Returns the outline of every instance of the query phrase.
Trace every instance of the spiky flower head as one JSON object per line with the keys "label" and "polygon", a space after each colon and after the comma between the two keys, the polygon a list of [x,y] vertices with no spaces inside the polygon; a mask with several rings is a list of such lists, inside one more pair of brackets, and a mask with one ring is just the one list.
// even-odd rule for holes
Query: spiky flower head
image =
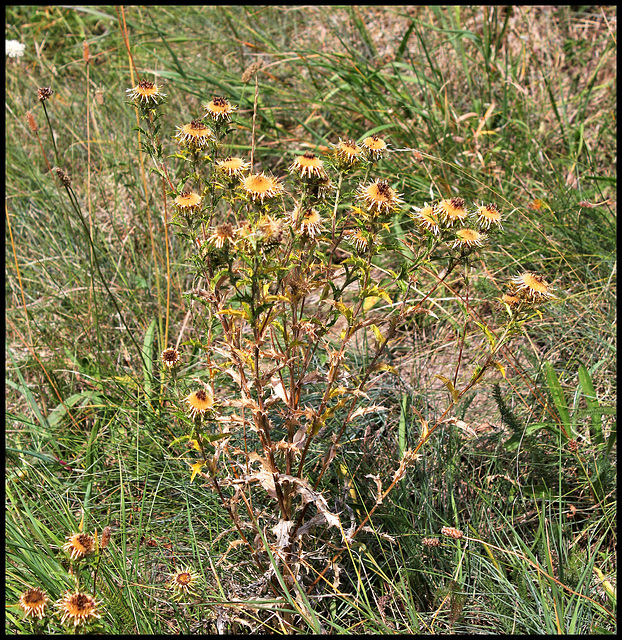
{"label": "spiky flower head", "polygon": [[200,207],[202,201],[202,197],[196,193],[186,189],[178,196],[174,200],[174,204],[179,211],[186,213],[194,212],[196,210]]}
{"label": "spiky flower head", "polygon": [[358,186],[357,197],[363,203],[369,212],[374,212],[382,214],[387,214],[392,212],[399,208],[404,202],[401,198],[401,194],[397,194],[386,181],[377,180],[367,185],[362,184]]}
{"label": "spiky flower head", "polygon": [[204,107],[206,112],[204,116],[210,118],[216,122],[229,122],[232,114],[237,108],[237,106],[233,106],[225,97],[216,96],[208,103]]}
{"label": "spiky flower head", "polygon": [[328,177],[323,165],[324,165],[323,161],[310,151],[306,151],[303,155],[297,157],[288,169],[292,173],[298,173],[302,178],[324,180]]}
{"label": "spiky flower head", "polygon": [[265,216],[257,223],[256,236],[264,251],[268,251],[280,244],[283,236],[283,227],[281,221],[278,220],[270,216]]}
{"label": "spiky flower head", "polygon": [[37,92],[38,100],[43,103],[44,102],[50,98],[53,94],[54,93],[51,87],[40,87],[42,88],[38,88]]}
{"label": "spiky flower head", "polygon": [[501,302],[507,304],[510,309],[514,310],[518,309],[521,304],[521,299],[512,292],[505,293],[500,299]]}
{"label": "spiky flower head", "polygon": [[63,597],[55,606],[61,610],[62,615],[61,622],[64,624],[66,620],[71,621],[75,627],[97,618],[101,618],[101,614],[98,611],[98,607],[101,603],[95,600],[91,595],[84,593],[74,593],[67,591]]}
{"label": "spiky flower head", "polygon": [[502,215],[496,204],[492,203],[478,205],[474,203],[477,208],[475,213],[479,227],[482,229],[487,230],[491,228],[497,228],[502,229]]}
{"label": "spiky flower head", "polygon": [[135,87],[126,90],[129,99],[133,102],[138,105],[149,107],[153,107],[161,104],[166,96],[161,89],[155,82],[145,79],[141,79]]}
{"label": "spiky flower head", "polygon": [[201,580],[200,575],[193,570],[187,567],[183,567],[181,568],[176,568],[174,572],[168,575],[171,577],[166,586],[174,592],[177,597],[185,597],[191,594],[195,594],[195,590]]}
{"label": "spiky flower head", "polygon": [[265,199],[272,199],[284,193],[284,187],[276,178],[267,175],[263,173],[251,174],[242,180],[242,190],[255,202],[260,201],[262,205]]}
{"label": "spiky flower head", "polygon": [[231,178],[240,178],[246,170],[250,169],[250,163],[238,157],[230,157],[225,160],[219,161],[216,162],[216,169]]}
{"label": "spiky flower head", "polygon": [[468,228],[463,228],[455,232],[454,242],[451,248],[459,248],[463,250],[469,250],[474,247],[482,245],[486,239],[485,235],[474,229]]}
{"label": "spiky flower head", "polygon": [[319,212],[314,207],[307,207],[303,208],[297,205],[289,216],[289,221],[294,231],[304,237],[314,238],[321,233],[323,220]]}
{"label": "spiky flower head", "polygon": [[333,155],[338,166],[343,169],[347,169],[355,167],[360,162],[363,157],[363,150],[353,140],[349,139],[343,140],[340,138],[337,144],[331,144]]}
{"label": "spiky flower head", "polygon": [[525,272],[516,276],[511,279],[513,294],[521,300],[530,303],[537,304],[548,300],[554,297],[550,289],[550,285],[545,281],[544,277],[532,272]]}
{"label": "spiky flower head", "polygon": [[439,220],[434,206],[425,202],[423,207],[413,207],[413,213],[408,215],[421,226],[431,232],[435,235],[438,236],[440,232]]}
{"label": "spiky flower head", "polygon": [[467,217],[468,213],[465,204],[464,198],[458,197],[453,197],[450,199],[445,199],[440,201],[436,207],[436,213],[439,218],[444,221],[447,226],[452,226],[457,222],[462,222]]}
{"label": "spiky flower head", "polygon": [[161,360],[164,367],[170,369],[174,368],[180,360],[180,354],[178,350],[174,348],[168,348],[163,350],[161,354]]}
{"label": "spiky flower head", "polygon": [[365,138],[362,143],[362,146],[369,158],[375,161],[379,160],[387,150],[387,145],[385,141],[376,134],[372,134],[371,136]]}
{"label": "spiky flower head", "polygon": [[68,536],[67,541],[63,546],[64,550],[69,553],[72,560],[81,559],[93,552],[95,548],[95,541],[92,535],[84,533],[76,533]]}
{"label": "spiky flower head", "polygon": [[42,589],[36,588],[30,588],[22,594],[19,600],[19,605],[24,612],[26,617],[35,617],[42,619],[49,601],[47,594]]}
{"label": "spiky flower head", "polygon": [[207,386],[201,388],[190,393],[185,400],[189,407],[189,414],[192,419],[195,419],[197,415],[203,416],[205,413],[213,407],[214,401],[213,394]]}
{"label": "spiky flower head", "polygon": [[358,251],[362,251],[366,250],[369,244],[368,239],[359,228],[355,230],[346,230],[344,233],[344,237],[345,241],[354,246]]}
{"label": "spiky flower head", "polygon": [[234,240],[235,232],[233,225],[226,222],[216,227],[213,234],[208,239],[209,242],[213,244],[216,248],[220,249],[227,245],[231,244]]}
{"label": "spiky flower head", "polygon": [[215,140],[214,132],[201,120],[195,119],[189,123],[177,128],[177,133],[175,137],[181,145],[185,145],[192,149],[199,149],[205,147],[211,142]]}

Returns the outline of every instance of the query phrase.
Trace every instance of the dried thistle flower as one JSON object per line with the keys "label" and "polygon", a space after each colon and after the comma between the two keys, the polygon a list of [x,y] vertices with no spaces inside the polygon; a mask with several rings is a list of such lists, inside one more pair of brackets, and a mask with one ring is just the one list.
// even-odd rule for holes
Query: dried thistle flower
{"label": "dried thistle flower", "polygon": [[268,251],[276,246],[281,242],[283,234],[283,228],[281,222],[269,216],[265,216],[257,223],[256,233],[258,240],[261,244],[263,250]]}
{"label": "dried thistle flower", "polygon": [[349,139],[343,140],[340,138],[338,144],[331,144],[333,155],[337,163],[337,165],[344,169],[352,168],[360,162],[363,156],[363,151],[353,140]]}
{"label": "dried thistle flower", "polygon": [[386,142],[376,134],[372,134],[371,136],[365,138],[362,143],[362,146],[372,160],[377,161],[384,155],[388,148]]}
{"label": "dried thistle flower", "polygon": [[161,104],[166,96],[161,90],[161,87],[154,82],[142,78],[135,87],[126,90],[129,99],[138,105],[152,107]]}
{"label": "dried thistle flower", "polygon": [[84,533],[77,533],[67,537],[67,541],[63,546],[63,550],[69,553],[72,560],[81,559],[93,552],[95,547],[95,541],[92,535]]}
{"label": "dried thistle flower", "polygon": [[297,204],[289,217],[290,223],[294,232],[312,239],[321,233],[323,220],[319,212],[315,208],[309,207],[303,209]]}
{"label": "dried thistle flower", "polygon": [[438,236],[440,232],[439,220],[435,211],[435,207],[425,202],[423,207],[413,207],[414,214],[410,214],[410,217],[415,220],[418,224],[434,234],[434,235]]}
{"label": "dried thistle flower", "polygon": [[272,199],[284,193],[284,186],[275,178],[262,173],[257,174],[251,174],[242,180],[242,190],[255,202],[260,201],[262,205],[265,199]]}
{"label": "dried thistle flower", "polygon": [[193,120],[188,124],[186,124],[181,127],[177,127],[177,133],[175,136],[179,143],[187,146],[193,149],[199,149],[204,147],[216,139],[211,129],[200,120]]}
{"label": "dried thistle flower", "polygon": [[389,185],[387,181],[377,180],[367,185],[360,184],[357,191],[357,197],[366,207],[371,212],[388,214],[399,208],[404,203],[401,198],[401,194],[397,194]]}
{"label": "dried thistle flower", "polygon": [[23,610],[26,617],[35,617],[42,619],[45,613],[45,610],[49,601],[47,594],[42,589],[36,588],[31,588],[22,594],[19,600],[19,605]]}
{"label": "dried thistle flower", "polygon": [[468,228],[463,228],[457,231],[456,230],[455,239],[452,248],[458,248],[465,250],[478,246],[482,246],[486,239],[486,236],[474,229]]}
{"label": "dried thistle flower", "polygon": [[250,163],[238,157],[230,157],[225,160],[219,161],[216,162],[216,169],[230,177],[235,177],[240,178],[245,171],[250,168]]}
{"label": "dried thistle flower", "polygon": [[53,94],[54,93],[51,87],[41,87],[43,88],[38,88],[37,95],[38,95],[38,99],[41,103],[49,99]]}
{"label": "dried thistle flower", "polygon": [[231,114],[237,109],[237,106],[233,106],[226,98],[217,96],[204,106],[205,112],[206,110],[205,116],[210,118],[216,122],[225,121],[230,121]]}
{"label": "dried thistle flower", "polygon": [[200,576],[193,570],[187,567],[180,568],[176,568],[174,573],[170,574],[170,579],[167,583],[167,587],[175,592],[175,595],[180,596],[187,596],[192,593],[196,595],[194,590],[198,585],[200,581]]}
{"label": "dried thistle flower", "polygon": [[195,419],[197,415],[203,416],[206,412],[213,407],[214,402],[213,395],[210,389],[206,387],[201,388],[190,393],[185,400],[189,407],[189,414],[192,419]]}
{"label": "dried thistle flower", "polygon": [[180,354],[178,350],[174,348],[168,348],[163,350],[161,354],[161,360],[164,367],[171,369],[175,367],[178,363],[180,359]]}
{"label": "dried thistle flower", "polygon": [[549,284],[545,281],[543,277],[532,272],[525,272],[512,278],[511,281],[514,293],[518,298],[529,303],[535,304],[544,302],[554,297],[550,290]]}
{"label": "dried thistle flower", "polygon": [[224,223],[216,227],[213,234],[208,239],[209,242],[213,243],[216,248],[220,249],[224,247],[224,246],[233,242],[235,235],[235,231],[233,225],[230,223]]}
{"label": "dried thistle flower", "polygon": [[187,212],[193,212],[200,207],[202,200],[201,196],[189,190],[184,190],[181,194],[174,199],[174,204],[180,211]]}
{"label": "dried thistle flower", "polygon": [[362,252],[368,248],[369,242],[367,238],[359,228],[355,230],[346,230],[344,233],[344,237],[345,241],[354,246],[357,250]]}
{"label": "dried thistle flower", "polygon": [[517,296],[512,293],[506,293],[500,298],[501,302],[506,304],[512,309],[516,309],[521,305],[521,300]]}
{"label": "dried thistle flower", "polygon": [[293,173],[297,173],[303,178],[324,180],[328,177],[323,165],[323,161],[310,151],[306,151],[302,156],[298,156],[290,166],[288,170]]}
{"label": "dried thistle flower", "polygon": [[476,213],[475,213],[479,227],[486,230],[494,227],[502,229],[501,220],[502,222],[502,216],[500,211],[497,206],[493,203],[477,205],[477,203],[474,203],[477,208]]}
{"label": "dried thistle flower", "polygon": [[61,622],[64,624],[67,619],[73,622],[74,627],[96,618],[101,618],[101,615],[96,608],[102,603],[96,601],[91,595],[84,593],[79,593],[66,592],[61,600],[55,605],[61,610],[62,614]]}
{"label": "dried thistle flower", "polygon": [[458,197],[452,197],[454,198],[441,200],[441,201],[436,207],[436,214],[441,219],[449,226],[453,226],[457,222],[462,222],[467,217],[468,213],[465,204],[464,198]]}

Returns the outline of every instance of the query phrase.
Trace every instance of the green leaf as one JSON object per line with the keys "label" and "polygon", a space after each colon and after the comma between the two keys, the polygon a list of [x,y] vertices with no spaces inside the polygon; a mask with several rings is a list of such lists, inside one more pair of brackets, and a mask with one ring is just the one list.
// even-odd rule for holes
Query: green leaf
{"label": "green leaf", "polygon": [[496,339],[487,326],[482,323],[476,321],[475,324],[480,327],[485,334],[488,340],[490,345],[491,353],[495,351],[494,350],[496,345]]}
{"label": "green leaf", "polygon": [[439,374],[435,374],[435,377],[441,380],[445,385],[450,392],[452,396],[453,401],[456,405],[459,402],[460,394],[455,388],[452,382],[447,378]]}
{"label": "green leaf", "polygon": [[547,384],[548,384],[550,392],[562,423],[570,433],[571,430],[571,422],[567,402],[560,383],[556,374],[550,362],[546,362],[545,364]]}
{"label": "green leaf", "polygon": [[379,345],[381,345],[384,341],[384,339],[380,330],[375,324],[371,324],[370,327],[374,334],[375,338]]}
{"label": "green leaf", "polygon": [[520,443],[524,438],[544,429],[556,435],[559,435],[559,430],[553,425],[549,423],[533,423],[535,424],[528,425],[523,432],[513,434],[503,445],[507,451],[512,451],[516,450]]}
{"label": "green leaf", "polygon": [[594,444],[600,444],[604,441],[602,428],[601,417],[600,413],[598,412],[599,404],[590,374],[585,366],[581,364],[578,370],[578,376],[581,387],[585,395],[589,414],[591,419],[590,428],[590,435],[591,439]]}
{"label": "green leaf", "polygon": [[153,318],[145,334],[143,345],[143,353],[145,357],[143,359],[143,373],[145,382],[144,387],[147,397],[151,397],[152,386],[151,382],[153,377],[153,350],[157,325],[157,320]]}

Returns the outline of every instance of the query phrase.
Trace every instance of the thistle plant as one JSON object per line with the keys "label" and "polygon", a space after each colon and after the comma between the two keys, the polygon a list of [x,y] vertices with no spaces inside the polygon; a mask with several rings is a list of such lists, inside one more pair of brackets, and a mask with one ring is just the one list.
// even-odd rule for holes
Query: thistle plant
{"label": "thistle plant", "polygon": [[[184,452],[191,482],[198,477],[206,480],[227,512],[241,540],[274,593],[294,592],[298,585],[310,590],[365,526],[380,504],[421,455],[419,451],[464,395],[492,367],[500,368],[499,355],[537,305],[550,297],[549,286],[537,274],[526,273],[512,280],[498,307],[507,311],[508,321],[496,331],[482,324],[491,348],[461,390],[457,388],[458,367],[452,380],[441,376],[451,394],[449,404],[438,412],[437,422],[424,423],[414,449],[404,451],[389,480],[378,479],[376,502],[346,531],[326,489],[332,465],[339,459],[346,434],[357,419],[380,410],[368,394],[377,377],[391,368],[384,360],[401,323],[424,310],[427,300],[438,290],[448,286],[449,276],[468,279],[472,255],[483,250],[502,229],[502,214],[496,203],[467,203],[463,197],[440,197],[433,203],[415,203],[398,189],[399,181],[383,172],[383,158],[392,151],[388,142],[374,133],[358,143],[344,135],[325,152],[293,149],[287,175],[279,176],[259,164],[253,148],[249,160],[227,150],[227,138],[235,128],[236,107],[223,97],[213,97],[199,117],[179,126],[170,141],[177,149],[165,160],[157,125],[163,97],[156,84],[144,81],[127,93],[148,125],[140,129],[145,147],[168,186],[174,226],[190,247],[193,284],[187,292],[193,311],[192,336],[181,346],[192,345],[201,358],[201,369],[190,385],[178,371],[180,342],[162,353],[162,376],[177,399],[176,415],[185,433],[172,443],[190,445]],[[329,541],[336,552],[315,566],[312,551]],[[369,336],[369,351],[355,360],[352,356],[359,336]],[[400,216],[410,221],[411,230],[397,238],[392,223]],[[174,185],[166,162],[182,163],[181,181]],[[424,293],[414,286],[422,280],[431,282]],[[444,263],[442,274],[434,266],[441,256]],[[276,566],[284,579],[275,579]]]}

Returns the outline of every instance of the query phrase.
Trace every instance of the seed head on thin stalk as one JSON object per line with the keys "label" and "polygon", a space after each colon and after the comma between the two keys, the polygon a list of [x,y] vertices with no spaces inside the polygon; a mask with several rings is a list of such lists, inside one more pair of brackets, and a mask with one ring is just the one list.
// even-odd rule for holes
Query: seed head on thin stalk
{"label": "seed head on thin stalk", "polygon": [[40,87],[37,92],[38,100],[43,103],[44,102],[50,98],[53,94],[54,93],[51,87]]}

